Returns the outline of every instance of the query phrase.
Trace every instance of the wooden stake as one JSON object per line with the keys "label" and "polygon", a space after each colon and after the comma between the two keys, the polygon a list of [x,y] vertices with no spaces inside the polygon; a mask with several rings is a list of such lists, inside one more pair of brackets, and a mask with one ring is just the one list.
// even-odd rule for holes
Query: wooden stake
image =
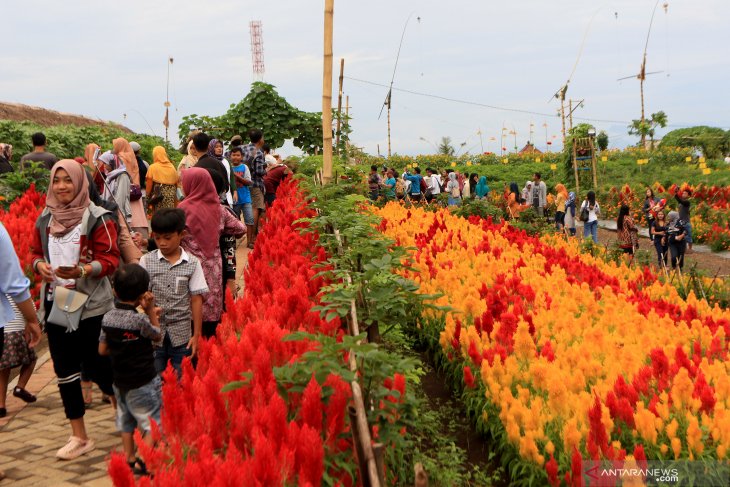
{"label": "wooden stake", "polygon": [[341,127],[342,100],[343,93],[344,65],[344,58],[341,58],[339,78],[338,104],[337,111],[336,138],[335,147],[339,156],[340,131]]}
{"label": "wooden stake", "polygon": [[388,148],[388,158],[392,157],[391,156],[391,121],[390,114],[391,112],[390,101],[389,101],[387,109],[387,126]]}
{"label": "wooden stake", "polygon": [[333,20],[334,0],[325,0],[324,21],[324,45],[323,68],[322,122],[323,136],[323,181],[325,185],[330,182],[332,178],[332,73],[333,53],[332,55],[333,33]]}

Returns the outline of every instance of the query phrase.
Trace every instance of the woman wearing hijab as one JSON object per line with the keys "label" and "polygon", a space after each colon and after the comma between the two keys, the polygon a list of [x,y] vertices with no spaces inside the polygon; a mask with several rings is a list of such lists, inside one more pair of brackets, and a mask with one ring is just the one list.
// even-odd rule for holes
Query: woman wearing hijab
{"label": "woman wearing hijab", "polygon": [[[231,186],[235,188],[235,177],[233,180],[230,164],[223,156],[223,146],[222,142],[214,138],[209,141],[208,150],[206,156],[216,160],[220,163],[225,170],[225,174],[221,171],[221,176],[225,179],[224,191],[221,197],[225,194],[225,200],[229,207],[233,207],[233,201],[232,194],[230,190]],[[203,167],[211,168],[210,164],[204,164]]]}
{"label": "woman wearing hijab", "polygon": [[525,186],[522,191],[522,199],[521,203],[524,204],[528,204],[531,202],[532,198],[532,189],[533,181],[529,180],[528,179]]}
{"label": "woman wearing hijab", "polygon": [[12,145],[3,143],[0,143],[0,174],[10,172],[14,172],[14,169],[10,163],[12,156]]}
{"label": "woman wearing hijab", "polygon": [[574,192],[569,192],[567,202],[566,200],[565,206],[564,227],[568,229],[571,236],[575,236],[576,234],[575,216],[576,212],[576,196]]}
{"label": "woman wearing hijab", "polygon": [[475,186],[475,195],[476,199],[486,199],[490,191],[489,185],[488,187],[487,182],[486,176],[481,176]]}
{"label": "woman wearing hijab", "polygon": [[209,290],[203,298],[203,336],[210,337],[214,335],[222,313],[224,296],[223,285],[222,257],[219,244],[221,235],[232,235],[239,238],[245,234],[245,226],[233,215],[223,208],[211,176],[207,170],[197,167],[184,171],[182,179],[182,185],[186,198],[177,206],[186,212],[187,232],[182,242],[183,248],[194,255],[200,260]]}
{"label": "woman wearing hijab", "polygon": [[[113,396],[111,367],[108,358],[99,356],[98,345],[103,315],[113,307],[113,294],[108,278],[119,265],[119,250],[117,246],[117,230],[108,211],[91,203],[89,196],[89,185],[84,168],[72,160],[66,159],[57,162],[51,171],[45,209],[37,220],[31,248],[34,257],[33,268],[43,279],[41,294],[41,312],[45,317],[49,347],[66,416],[70,420],[72,435],[67,444],[57,451],[56,457],[65,460],[73,459],[92,450],[95,444],[87,435],[84,422],[84,403],[80,381],[82,363],[92,380],[98,384],[102,392]],[[60,324],[49,321],[54,299],[59,292],[60,287],[71,289],[85,296],[78,325]]]}
{"label": "woman wearing hijab", "polygon": [[475,199],[477,197],[476,192],[476,187],[478,183],[479,179],[479,177],[477,173],[471,173],[468,178],[469,186],[471,194],[471,198]]}
{"label": "woman wearing hijab", "polygon": [[136,188],[140,197],[132,197],[130,201],[131,213],[131,220],[130,225],[133,230],[141,234],[142,238],[147,238],[149,233],[148,224],[141,195],[140,174],[138,164],[135,153],[127,140],[123,138],[118,138],[113,140],[113,147],[112,152],[121,159],[130,177],[132,186]]}
{"label": "woman wearing hijab", "polygon": [[556,230],[561,231],[565,227],[565,223],[566,205],[568,197],[568,192],[564,185],[559,182],[555,187],[555,189],[557,194],[556,199],[556,211],[555,218]]}
{"label": "woman wearing hijab", "polygon": [[177,170],[179,178],[179,183],[181,186],[182,177],[182,173],[187,169],[194,167],[197,163],[199,156],[195,153],[194,144],[192,138],[188,141],[186,155],[182,158],[178,165]]}
{"label": "woman wearing hijab", "polygon": [[175,208],[177,205],[177,187],[179,180],[178,174],[176,169],[169,158],[164,147],[160,146],[155,146],[152,151],[153,157],[153,162],[148,169],[146,177],[146,192],[148,196],[148,201],[152,214],[158,210],[164,208]]}
{"label": "woman wearing hijab", "polygon": [[459,183],[456,172],[449,172],[448,175],[449,180],[446,187],[446,191],[448,195],[448,206],[457,206],[461,204],[461,194],[459,186]]}
{"label": "woman wearing hijab", "polygon": [[103,165],[105,171],[102,194],[102,198],[108,201],[114,201],[124,217],[127,223],[131,226],[132,218],[132,213],[130,197],[131,178],[125,166],[124,161],[110,151],[108,151],[99,156],[99,160]]}
{"label": "woman wearing hijab", "polygon": [[687,232],[686,223],[680,219],[678,211],[670,211],[667,216],[667,235],[671,264],[673,271],[678,265],[681,271],[683,267],[685,251],[687,246]]}

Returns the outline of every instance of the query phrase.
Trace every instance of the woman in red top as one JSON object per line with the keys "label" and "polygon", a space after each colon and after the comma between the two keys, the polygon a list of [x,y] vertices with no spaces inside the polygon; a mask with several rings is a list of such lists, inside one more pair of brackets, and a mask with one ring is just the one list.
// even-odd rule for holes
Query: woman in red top
{"label": "woman in red top", "polygon": [[629,206],[624,204],[620,208],[617,222],[618,240],[620,248],[622,249],[628,265],[633,261],[634,253],[635,249],[638,248],[638,231],[630,215],[630,210]]}
{"label": "woman in red top", "polygon": [[[113,307],[113,294],[108,278],[118,266],[120,253],[117,244],[117,231],[110,212],[90,202],[89,185],[84,168],[74,160],[59,160],[51,171],[45,209],[37,220],[31,248],[34,256],[33,268],[43,278],[41,309],[45,316],[49,347],[65,412],[71,424],[72,434],[67,444],[58,451],[56,457],[65,460],[73,459],[92,450],[95,444],[86,434],[84,419],[85,410],[80,380],[82,363],[92,381],[97,383],[104,393],[113,395],[111,370],[109,359],[98,355],[98,343],[103,315]],[[89,296],[82,308],[80,320],[76,329],[48,321],[56,290],[60,287],[69,288]]]}

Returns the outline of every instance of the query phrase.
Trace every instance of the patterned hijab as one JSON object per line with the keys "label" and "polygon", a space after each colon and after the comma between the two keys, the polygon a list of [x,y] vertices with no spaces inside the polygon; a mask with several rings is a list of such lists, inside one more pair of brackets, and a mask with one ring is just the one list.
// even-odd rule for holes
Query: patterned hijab
{"label": "patterned hijab", "polygon": [[[46,204],[52,216],[50,231],[51,235],[58,237],[65,235],[74,228],[81,223],[84,213],[91,203],[89,195],[89,184],[84,168],[72,159],[64,159],[57,162],[51,170],[49,187],[47,193]],[[67,204],[62,204],[57,198],[53,189],[53,181],[57,173],[61,168],[70,176],[73,186],[74,198]]]}
{"label": "patterned hijab", "polygon": [[214,158],[219,161],[223,161],[223,153],[222,151],[220,156],[219,156],[215,154],[215,148],[218,143],[223,143],[218,140],[218,139],[212,138],[214,139],[211,139],[208,146],[207,155]]}
{"label": "patterned hijab", "polygon": [[13,146],[10,144],[0,143],[0,157],[5,157],[9,162],[11,158]]}

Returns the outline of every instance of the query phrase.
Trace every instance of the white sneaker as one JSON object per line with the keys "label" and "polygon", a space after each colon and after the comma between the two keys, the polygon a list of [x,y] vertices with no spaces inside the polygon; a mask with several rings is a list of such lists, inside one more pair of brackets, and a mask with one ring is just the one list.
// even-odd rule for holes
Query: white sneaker
{"label": "white sneaker", "polygon": [[56,457],[62,460],[71,460],[76,458],[93,450],[95,446],[94,441],[90,439],[84,440],[74,436],[71,436],[68,441],[67,444],[57,451]]}

